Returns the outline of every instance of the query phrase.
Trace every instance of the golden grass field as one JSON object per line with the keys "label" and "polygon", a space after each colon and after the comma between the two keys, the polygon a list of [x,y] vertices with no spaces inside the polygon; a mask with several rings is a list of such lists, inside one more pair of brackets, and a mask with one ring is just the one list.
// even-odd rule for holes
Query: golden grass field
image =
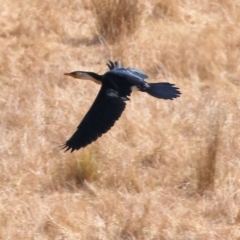
{"label": "golden grass field", "polygon": [[[7,0],[1,3],[0,28],[0,107],[1,111],[0,138],[0,240],[74,240],[78,239],[125,240],[135,239],[146,240],[185,240],[240,239],[240,48],[240,1],[214,0],[129,1],[123,0],[117,6],[113,0],[72,0],[49,1],[39,0]],[[59,148],[72,134],[96,97],[99,86],[91,82],[68,78],[62,73],[78,70],[86,70],[103,73],[107,70],[106,63],[110,59],[123,61],[125,65],[141,69],[147,73],[151,82],[168,81],[177,85],[182,91],[181,97],[173,101],[160,100],[143,93],[133,93],[121,118],[109,132],[87,147],[73,153],[65,153]]]}

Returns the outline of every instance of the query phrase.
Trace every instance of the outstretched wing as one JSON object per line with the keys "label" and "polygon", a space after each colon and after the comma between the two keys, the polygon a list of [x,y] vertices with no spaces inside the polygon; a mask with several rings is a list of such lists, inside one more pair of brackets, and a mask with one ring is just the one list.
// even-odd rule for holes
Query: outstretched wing
{"label": "outstretched wing", "polygon": [[117,91],[107,87],[103,84],[92,106],[79,125],[76,131],[70,139],[63,145],[63,149],[69,150],[72,152],[86,146],[94,141],[109,130],[114,124],[118,120],[125,108],[126,103],[123,101],[128,100],[119,95]]}

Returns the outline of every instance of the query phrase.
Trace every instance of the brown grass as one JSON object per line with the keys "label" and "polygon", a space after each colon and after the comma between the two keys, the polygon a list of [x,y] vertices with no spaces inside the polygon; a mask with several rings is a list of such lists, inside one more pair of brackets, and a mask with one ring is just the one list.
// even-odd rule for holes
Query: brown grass
{"label": "brown grass", "polygon": [[140,21],[140,13],[138,7],[138,0],[131,1],[125,0],[120,1],[112,0],[105,0],[101,1],[95,0],[84,0],[92,11],[95,18],[95,25],[96,29],[93,30],[97,31],[99,39],[107,43],[115,43],[121,41],[123,36],[133,34],[136,29],[139,25]]}
{"label": "brown grass", "polygon": [[[6,0],[1,6],[0,25],[1,29],[0,40],[0,106],[1,110],[0,141],[0,239],[148,239],[240,239],[240,203],[240,162],[240,99],[239,95],[240,75],[240,5],[238,1],[215,0],[211,1],[141,1],[118,1],[120,10],[108,0],[96,5],[97,1],[41,1],[37,0],[15,1]],[[95,98],[99,87],[93,83],[66,78],[62,73],[77,70],[87,70],[103,73],[108,68],[104,65],[109,58],[123,60],[125,65],[142,69],[147,72],[152,82],[167,81],[178,84],[183,94],[173,102],[154,99],[142,93],[134,93],[122,117],[111,130],[97,141],[83,149],[72,154],[63,152],[59,146],[69,138]],[[95,40],[99,33],[107,41],[107,45]]]}

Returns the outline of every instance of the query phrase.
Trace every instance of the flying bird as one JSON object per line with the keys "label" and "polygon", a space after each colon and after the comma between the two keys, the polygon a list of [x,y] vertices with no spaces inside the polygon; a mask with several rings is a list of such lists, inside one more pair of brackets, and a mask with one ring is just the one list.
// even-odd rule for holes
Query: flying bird
{"label": "flying bird", "polygon": [[62,147],[66,151],[70,150],[72,152],[90,144],[111,128],[119,118],[126,107],[126,102],[134,89],[143,92],[145,92],[154,97],[167,100],[172,100],[180,96],[181,93],[177,87],[172,84],[167,82],[153,83],[149,83],[145,81],[148,77],[145,73],[137,69],[131,68],[126,68],[118,61],[110,61],[107,64],[109,71],[102,75],[92,72],[76,71],[69,73],[65,73],[64,75],[79,79],[91,80],[98,84],[102,84],[100,90],[94,102],[72,136]]}

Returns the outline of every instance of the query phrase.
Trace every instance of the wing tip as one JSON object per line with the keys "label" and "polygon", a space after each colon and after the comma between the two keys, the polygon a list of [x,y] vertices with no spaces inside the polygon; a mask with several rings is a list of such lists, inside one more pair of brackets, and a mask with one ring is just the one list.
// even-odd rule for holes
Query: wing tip
{"label": "wing tip", "polygon": [[59,147],[63,150],[64,150],[64,153],[70,150],[70,154],[71,153],[76,150],[77,150],[77,149],[68,145],[67,142],[63,144]]}
{"label": "wing tip", "polygon": [[117,69],[123,67],[124,67],[124,66],[120,60],[115,61],[109,60],[106,65],[108,66],[109,70]]}

